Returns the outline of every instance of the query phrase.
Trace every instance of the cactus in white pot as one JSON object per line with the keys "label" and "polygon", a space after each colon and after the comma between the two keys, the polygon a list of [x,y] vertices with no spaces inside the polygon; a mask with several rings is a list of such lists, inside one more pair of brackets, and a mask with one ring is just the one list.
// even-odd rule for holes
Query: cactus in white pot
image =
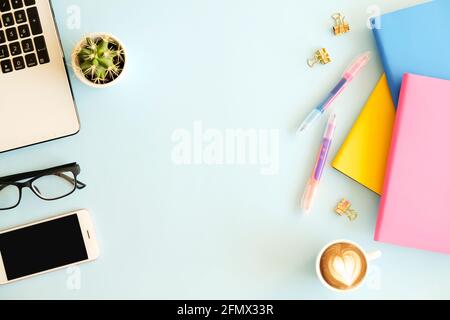
{"label": "cactus in white pot", "polygon": [[72,55],[72,64],[76,75],[82,82],[93,87],[106,87],[116,83],[118,79],[122,77],[126,63],[126,56],[124,47],[115,37],[103,34],[95,34],[85,37],[75,48]]}

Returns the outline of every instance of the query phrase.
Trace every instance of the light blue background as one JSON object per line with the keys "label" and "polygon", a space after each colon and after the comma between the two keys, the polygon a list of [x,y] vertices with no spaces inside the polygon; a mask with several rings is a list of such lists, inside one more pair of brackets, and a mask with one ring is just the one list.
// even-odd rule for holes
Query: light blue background
{"label": "light blue background", "polygon": [[[81,208],[89,208],[94,218],[102,253],[99,261],[81,266],[81,290],[68,290],[66,271],[56,272],[0,288],[0,299],[20,298],[59,299],[93,298],[252,299],[307,299],[450,298],[449,256],[374,243],[373,239],[378,203],[377,196],[330,168],[326,170],[318,199],[311,217],[302,217],[299,208],[299,199],[311,170],[326,119],[298,139],[294,134],[296,126],[333,86],[348,63],[365,50],[376,50],[371,32],[366,26],[368,6],[378,5],[385,13],[421,2],[412,0],[309,1],[291,0],[181,0],[149,1],[87,0],[56,0],[53,4],[67,55],[84,33],[106,31],[121,37],[128,50],[128,74],[118,86],[104,90],[90,89],[72,77],[83,128],[78,136],[0,155],[0,176],[77,161],[82,167],[81,178],[89,187],[64,200],[46,203],[27,193],[19,209],[0,215],[0,228],[7,228]],[[178,127],[192,130],[194,120],[201,120],[206,127],[222,130],[229,128],[280,129],[280,173],[275,176],[261,176],[257,166],[176,166],[171,162],[172,134]],[[314,264],[317,252],[328,242],[340,238],[355,240],[368,250],[381,249],[384,257],[373,265],[368,284],[353,294],[337,295],[324,289],[315,277]],[[339,123],[336,141],[330,154],[334,157],[383,70],[376,54],[375,59],[334,104]],[[362,216],[353,224],[332,214],[334,206],[343,197],[349,198]],[[353,30],[340,38],[332,35],[330,14],[344,12]],[[309,69],[304,61],[319,47],[327,47],[334,63]],[[81,30],[69,30],[67,8],[75,4],[81,7]]]}

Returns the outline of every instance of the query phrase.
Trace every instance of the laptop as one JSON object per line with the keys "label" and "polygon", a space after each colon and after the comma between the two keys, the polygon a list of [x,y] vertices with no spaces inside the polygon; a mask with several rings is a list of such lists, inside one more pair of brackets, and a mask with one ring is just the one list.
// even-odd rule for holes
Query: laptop
{"label": "laptop", "polygon": [[63,52],[54,18],[50,0],[0,0],[0,152],[4,152],[73,135],[79,132],[80,126],[79,120],[68,76]]}

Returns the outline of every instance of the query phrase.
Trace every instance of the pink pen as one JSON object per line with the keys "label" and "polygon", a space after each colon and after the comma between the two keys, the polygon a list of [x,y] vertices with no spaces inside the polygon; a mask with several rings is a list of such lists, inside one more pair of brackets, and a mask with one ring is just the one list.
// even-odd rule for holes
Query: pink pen
{"label": "pink pen", "polygon": [[318,189],[331,147],[334,134],[336,127],[336,116],[334,113],[329,119],[317,160],[316,164],[314,168],[312,176],[309,181],[306,187],[305,193],[304,193],[301,206],[305,213],[309,213],[312,207],[313,200]]}
{"label": "pink pen", "polygon": [[330,106],[337,97],[347,86],[356,76],[370,60],[371,56],[371,52],[366,52],[357,58],[351,65],[344,73],[343,76],[339,82],[322,103],[311,112],[299,128],[298,132],[304,131],[307,127],[321,116]]}

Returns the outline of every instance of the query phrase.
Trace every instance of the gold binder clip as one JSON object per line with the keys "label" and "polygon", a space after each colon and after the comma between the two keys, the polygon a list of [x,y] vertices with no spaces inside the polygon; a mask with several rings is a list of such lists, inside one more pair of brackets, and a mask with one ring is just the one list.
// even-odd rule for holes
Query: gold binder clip
{"label": "gold binder clip", "polygon": [[348,23],[345,21],[345,17],[341,14],[339,13],[335,14],[331,17],[335,20],[335,25],[333,28],[334,34],[337,35],[341,35],[349,32],[350,31],[350,27]]}
{"label": "gold binder clip", "polygon": [[356,211],[352,209],[351,204],[348,200],[344,199],[338,204],[338,205],[335,211],[339,216],[347,215],[346,216],[350,219],[348,220],[353,221],[357,219],[359,215]]}
{"label": "gold binder clip", "polygon": [[324,65],[330,63],[331,61],[330,56],[326,49],[324,47],[316,52],[313,59],[308,59],[307,64],[308,62],[308,66],[312,68],[315,64],[320,63]]}

